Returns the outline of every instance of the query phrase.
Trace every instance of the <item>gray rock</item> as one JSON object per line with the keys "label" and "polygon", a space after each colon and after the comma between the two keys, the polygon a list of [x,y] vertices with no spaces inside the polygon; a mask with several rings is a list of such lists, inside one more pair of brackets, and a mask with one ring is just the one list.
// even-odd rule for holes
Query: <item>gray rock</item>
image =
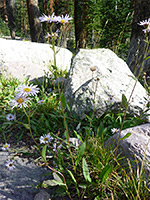
{"label": "gray rock", "polygon": [[[119,156],[124,156],[130,160],[131,161],[135,160],[135,156],[138,161],[139,161],[140,167],[143,160],[144,158],[144,166],[146,174],[146,179],[148,179],[148,177],[150,174],[150,123],[145,124],[141,125],[135,127],[126,129],[120,132],[120,138],[123,138],[127,133],[131,133],[131,135],[127,138],[123,140],[119,140],[119,143],[118,140],[119,136],[119,132],[110,138],[108,140],[105,144],[106,147],[108,148],[113,147],[114,149],[117,145],[118,142],[118,148],[117,153],[121,155]],[[138,166],[134,163],[133,167],[135,168]],[[126,159],[122,160],[125,161],[127,163]]]}
{"label": "gray rock", "polygon": [[[53,65],[53,52],[49,45],[47,44],[37,43],[26,41],[7,40],[5,39],[0,38],[0,72],[4,72],[6,75],[10,75],[21,80],[23,80],[27,77],[29,77],[29,81],[30,80],[44,76],[45,74],[49,72],[48,66]],[[63,48],[59,48],[55,47],[58,52],[56,56],[56,63],[58,68],[64,70],[69,70],[72,56],[72,53],[68,50]]]}
{"label": "gray rock", "polygon": [[40,191],[39,193],[35,195],[34,200],[51,200],[50,197],[50,195],[45,191]]}
{"label": "gray rock", "polygon": [[[79,53],[75,57],[73,60],[71,68],[70,67],[69,77],[64,89],[64,93],[67,100],[70,104],[72,114],[81,119],[88,113],[94,109],[96,110],[96,116],[102,116],[112,105],[112,109],[117,109],[121,102],[122,94],[124,94],[128,100],[134,87],[135,81],[134,76],[125,62],[109,49],[93,49],[95,50],[80,49]],[[131,99],[128,111],[134,115],[140,115],[144,109],[147,102],[144,98],[147,98],[147,94],[145,89],[138,81],[137,83]],[[113,103],[108,100],[112,98]]]}
{"label": "gray rock", "polygon": [[37,192],[39,192],[39,189],[34,188],[36,186],[42,182],[43,180],[48,179],[48,176],[42,176],[45,174],[49,172],[51,172],[50,171],[44,168],[38,166],[32,161],[34,160],[30,161],[30,160],[25,158],[23,159],[17,156],[14,156],[15,160],[14,164],[15,168],[11,171],[5,167],[5,163],[8,158],[12,158],[13,154],[13,153],[8,152],[0,151],[0,199],[3,200],[32,200]]}

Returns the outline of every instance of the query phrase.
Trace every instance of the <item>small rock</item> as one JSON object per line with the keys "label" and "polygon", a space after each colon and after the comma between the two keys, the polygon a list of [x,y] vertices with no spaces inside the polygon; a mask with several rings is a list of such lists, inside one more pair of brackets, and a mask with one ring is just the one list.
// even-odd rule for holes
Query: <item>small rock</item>
{"label": "small rock", "polygon": [[41,191],[35,195],[34,200],[51,200],[50,197],[50,195],[45,191]]}

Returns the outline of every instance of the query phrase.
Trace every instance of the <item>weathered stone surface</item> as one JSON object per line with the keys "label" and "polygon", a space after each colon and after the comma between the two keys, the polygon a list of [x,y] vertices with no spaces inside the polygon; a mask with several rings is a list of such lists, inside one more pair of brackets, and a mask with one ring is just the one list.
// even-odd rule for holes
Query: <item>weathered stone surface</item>
{"label": "weathered stone surface", "polygon": [[51,200],[50,197],[50,195],[45,191],[41,191],[35,195],[34,200]]}
{"label": "weathered stone surface", "polygon": [[[38,185],[39,184],[44,180],[48,178],[48,176],[43,176],[44,174],[49,173],[49,170],[38,166],[32,161],[26,158],[21,158],[17,156],[16,156],[11,152],[0,151],[0,199],[3,200],[30,200],[34,199],[35,194],[39,192],[39,189],[38,189],[34,187]],[[12,158],[13,156],[15,161],[14,163],[15,169],[12,170],[6,169],[5,164],[6,160]]]}
{"label": "weathered stone surface", "polygon": [[[144,158],[144,166],[146,174],[146,177],[147,179],[150,174],[150,123],[148,123],[146,124],[141,125],[131,128],[126,129],[122,131],[121,130],[120,138],[123,138],[127,133],[131,133],[131,135],[127,138],[123,140],[119,140],[118,153],[122,155],[120,156],[125,156],[131,161],[135,160],[135,156],[138,161],[139,161],[140,165]],[[108,139],[108,140],[105,145],[106,145],[107,148],[114,145],[114,147],[116,147],[119,136],[119,132],[115,134],[115,135]],[[136,167],[136,165],[134,162],[134,167]]]}
{"label": "weathered stone surface", "polygon": [[[116,109],[120,103],[123,94],[125,94],[128,100],[130,96],[135,84],[134,76],[125,62],[109,49],[97,49],[91,50],[81,49],[78,53],[73,60],[71,68],[70,67],[69,77],[64,90],[65,97],[71,106],[71,110],[72,114],[82,119],[86,113],[93,110],[94,106],[96,109],[96,115],[100,116],[105,113],[112,104],[109,100],[112,96],[113,105],[112,109]],[[133,113],[134,115],[138,115],[142,112],[145,107],[147,94],[145,89],[138,81],[133,93],[130,103],[128,111]],[[94,67],[97,69],[92,72],[90,67]],[[92,103],[94,99],[95,103]]]}
{"label": "weathered stone surface", "polygon": [[[6,75],[10,75],[21,80],[22,80],[26,77],[29,77],[29,80],[33,80],[32,79],[41,77],[45,75],[45,72],[49,72],[48,66],[49,66],[54,63],[53,62],[53,52],[49,45],[48,44],[36,43],[27,41],[9,40],[4,39],[0,38],[0,72],[4,71]],[[64,70],[69,70],[72,56],[72,53],[68,50],[63,48],[59,48],[59,50],[56,56],[56,63],[58,68]]]}

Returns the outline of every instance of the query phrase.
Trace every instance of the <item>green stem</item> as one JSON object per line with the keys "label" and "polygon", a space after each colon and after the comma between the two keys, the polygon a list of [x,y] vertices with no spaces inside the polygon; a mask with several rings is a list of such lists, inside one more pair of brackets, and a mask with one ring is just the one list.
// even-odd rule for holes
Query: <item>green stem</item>
{"label": "green stem", "polygon": [[[68,147],[72,162],[74,170],[75,174],[76,173],[76,169],[72,153],[69,140],[69,132],[67,124],[65,115],[63,107],[61,106],[63,116],[64,120],[64,123],[67,134],[67,139]],[[59,85],[58,77],[57,68],[56,71],[56,78],[57,84],[59,95],[60,103],[61,101],[61,97],[60,99],[61,95],[60,84]],[[53,49],[54,57],[54,66],[56,66],[56,54],[55,47],[53,44],[53,48],[51,49]]]}
{"label": "green stem", "polygon": [[[70,136],[69,137],[69,132],[66,119],[63,106],[61,106],[62,113],[63,115],[64,123],[67,135],[67,139],[68,147],[72,162],[74,170],[75,174],[76,173],[76,169],[73,157],[71,149],[69,140]],[[56,77],[58,89],[60,101],[61,103],[61,97],[60,99],[61,95],[61,92],[59,83],[58,78],[57,69],[56,71]]]}

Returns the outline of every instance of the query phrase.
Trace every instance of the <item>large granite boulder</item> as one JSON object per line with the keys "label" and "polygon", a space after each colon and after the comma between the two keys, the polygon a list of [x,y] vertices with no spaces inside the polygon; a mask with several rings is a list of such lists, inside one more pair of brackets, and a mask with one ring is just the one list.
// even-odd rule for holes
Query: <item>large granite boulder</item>
{"label": "large granite boulder", "polygon": [[122,131],[121,130],[120,137],[121,138],[125,137],[127,133],[131,133],[131,134],[128,138],[121,140],[118,141],[119,136],[119,132],[118,131],[115,135],[108,139],[108,140],[105,145],[108,148],[113,147],[114,149],[117,145],[118,142],[118,147],[117,153],[121,155],[119,156],[125,156],[125,159],[122,160],[127,163],[126,157],[133,163],[133,168],[137,168],[137,164],[134,162],[133,162],[135,159],[136,158],[139,163],[139,166],[141,166],[142,160],[144,165],[146,178],[147,180],[149,175],[150,177],[150,123],[148,123],[146,124],[140,125],[135,127],[126,129]]}
{"label": "large granite boulder", "polygon": [[[48,66],[55,63],[53,63],[53,52],[49,45],[47,44],[37,43],[26,41],[12,40],[8,40],[0,38],[0,72],[4,72],[7,75],[11,75],[11,76],[19,79],[22,80],[27,77],[29,77],[29,81],[30,80],[44,76],[45,74],[49,72]],[[55,48],[59,50],[56,56],[57,67],[60,69],[69,71],[71,62],[72,54],[69,50],[62,48]]]}
{"label": "large granite boulder", "polygon": [[[101,116],[110,108],[116,110],[120,105],[123,94],[129,99],[135,84],[135,79],[133,74],[130,70],[126,63],[115,54],[115,53],[108,49],[95,49],[93,50],[81,49],[78,53],[74,58],[70,69],[69,76],[68,80],[65,86],[64,93],[67,100],[70,104],[72,114],[76,116],[81,119],[88,113],[94,109],[96,110],[96,116]],[[147,93],[144,87],[138,82],[137,82],[136,86],[132,95],[128,109],[128,111],[134,115],[140,115],[143,111],[147,102]]]}

